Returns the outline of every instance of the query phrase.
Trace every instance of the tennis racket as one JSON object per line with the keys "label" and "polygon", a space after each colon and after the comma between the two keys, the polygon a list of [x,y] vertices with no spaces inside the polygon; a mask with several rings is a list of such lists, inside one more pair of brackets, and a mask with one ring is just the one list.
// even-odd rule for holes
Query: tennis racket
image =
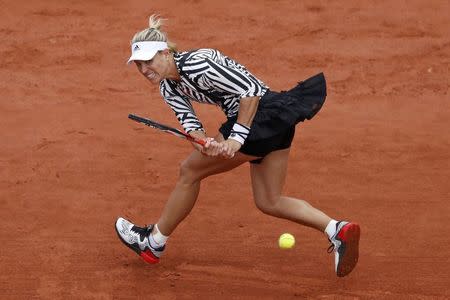
{"label": "tennis racket", "polygon": [[187,140],[198,144],[203,146],[207,143],[204,140],[198,139],[190,135],[179,130],[166,125],[161,124],[155,121],[145,118],[133,114],[129,114],[128,118],[135,121],[156,129],[169,133],[170,133],[180,138],[182,138],[187,139]]}

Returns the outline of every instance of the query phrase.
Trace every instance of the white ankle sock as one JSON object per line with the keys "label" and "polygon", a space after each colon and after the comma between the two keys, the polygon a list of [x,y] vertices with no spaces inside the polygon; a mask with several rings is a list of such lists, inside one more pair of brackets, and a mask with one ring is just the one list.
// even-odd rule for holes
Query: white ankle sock
{"label": "white ankle sock", "polygon": [[155,229],[154,233],[151,233],[149,237],[150,246],[154,248],[158,248],[163,246],[166,242],[168,238],[168,236],[163,235],[159,230],[158,226],[159,225],[155,224]]}
{"label": "white ankle sock", "polygon": [[337,221],[333,219],[329,223],[326,227],[324,232],[328,237],[330,240],[333,237],[336,232],[336,225],[338,221]]}

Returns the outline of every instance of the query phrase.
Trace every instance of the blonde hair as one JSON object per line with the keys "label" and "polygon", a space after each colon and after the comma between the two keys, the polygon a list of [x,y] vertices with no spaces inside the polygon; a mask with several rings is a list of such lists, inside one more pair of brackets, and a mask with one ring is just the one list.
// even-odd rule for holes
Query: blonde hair
{"label": "blonde hair", "polygon": [[154,14],[149,17],[149,27],[141,31],[136,33],[131,40],[131,44],[136,42],[149,41],[158,41],[167,42],[169,49],[172,53],[177,52],[177,49],[175,44],[169,41],[168,41],[166,33],[160,30],[161,27],[166,19],[161,19],[158,15]]}

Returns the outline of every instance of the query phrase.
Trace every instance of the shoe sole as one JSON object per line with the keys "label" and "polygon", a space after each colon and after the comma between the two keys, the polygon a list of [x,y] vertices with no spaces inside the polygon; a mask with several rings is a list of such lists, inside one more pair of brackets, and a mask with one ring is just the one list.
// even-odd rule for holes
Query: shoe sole
{"label": "shoe sole", "polygon": [[143,251],[139,249],[134,248],[134,247],[123,240],[117,228],[115,223],[114,226],[116,232],[118,236],[120,241],[126,246],[132,250],[136,253],[146,262],[150,264],[155,264],[159,262],[159,258],[157,258],[152,254],[150,254],[145,251]]}
{"label": "shoe sole", "polygon": [[350,223],[342,228],[337,237],[341,242],[341,246],[339,248],[339,260],[336,273],[338,277],[343,277],[349,274],[355,267],[358,261],[359,255],[360,226],[355,223]]}

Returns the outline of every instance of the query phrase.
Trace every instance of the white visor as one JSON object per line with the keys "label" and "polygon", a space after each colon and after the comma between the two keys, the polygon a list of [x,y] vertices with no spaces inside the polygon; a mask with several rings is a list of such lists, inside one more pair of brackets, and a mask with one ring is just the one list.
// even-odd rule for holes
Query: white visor
{"label": "white visor", "polygon": [[158,51],[164,50],[168,48],[168,46],[166,42],[151,41],[145,41],[141,42],[137,42],[132,44],[131,47],[131,53],[132,53],[127,63],[129,65],[132,61],[139,60],[145,61],[150,60],[155,56]]}

